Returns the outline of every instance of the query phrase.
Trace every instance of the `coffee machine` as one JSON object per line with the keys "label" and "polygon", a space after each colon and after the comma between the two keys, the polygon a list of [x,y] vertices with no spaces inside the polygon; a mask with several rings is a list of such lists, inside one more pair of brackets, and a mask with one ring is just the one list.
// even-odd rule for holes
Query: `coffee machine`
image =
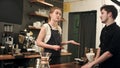
{"label": "coffee machine", "polygon": [[[12,53],[12,49],[14,45],[14,43],[13,45],[14,40],[11,34],[9,33],[3,33],[2,38],[2,46],[1,47],[3,51],[3,55],[4,54],[11,54]],[[5,50],[3,50],[3,49],[4,49]]]}

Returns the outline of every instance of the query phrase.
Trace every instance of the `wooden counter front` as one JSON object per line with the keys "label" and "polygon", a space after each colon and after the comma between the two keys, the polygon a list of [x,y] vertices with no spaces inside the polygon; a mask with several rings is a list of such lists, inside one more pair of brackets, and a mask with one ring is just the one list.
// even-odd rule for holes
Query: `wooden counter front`
{"label": "wooden counter front", "polygon": [[0,55],[0,60],[4,60],[15,59],[15,57],[11,55]]}
{"label": "wooden counter front", "polygon": [[[11,55],[0,55],[0,60],[4,60],[15,59],[15,56]],[[25,55],[24,58],[37,58],[41,56],[37,54],[36,54],[32,55]],[[61,56],[67,55],[71,55],[71,53],[61,53]]]}
{"label": "wooden counter front", "polygon": [[53,65],[50,65],[50,68],[80,68],[81,66],[77,64],[76,64],[73,62],[69,63],[66,63]]}
{"label": "wooden counter front", "polygon": [[[15,56],[9,55],[0,55],[0,60],[4,60],[15,59]],[[26,55],[22,58],[36,58],[40,57],[40,55],[36,55],[38,54],[34,55]]]}

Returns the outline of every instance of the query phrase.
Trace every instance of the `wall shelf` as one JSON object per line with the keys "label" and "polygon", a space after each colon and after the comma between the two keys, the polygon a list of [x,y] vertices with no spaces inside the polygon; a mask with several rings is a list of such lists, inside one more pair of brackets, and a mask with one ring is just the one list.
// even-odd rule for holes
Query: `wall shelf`
{"label": "wall shelf", "polygon": [[40,30],[42,28],[40,27],[36,27],[29,25],[28,28],[31,29]]}
{"label": "wall shelf", "polygon": [[55,5],[45,2],[46,1],[34,0],[30,0],[30,2],[34,3],[38,3],[48,6],[53,7]]}
{"label": "wall shelf", "polygon": [[41,14],[37,14],[34,12],[30,13],[29,15],[33,16],[37,16],[41,17],[48,18],[48,16]]}

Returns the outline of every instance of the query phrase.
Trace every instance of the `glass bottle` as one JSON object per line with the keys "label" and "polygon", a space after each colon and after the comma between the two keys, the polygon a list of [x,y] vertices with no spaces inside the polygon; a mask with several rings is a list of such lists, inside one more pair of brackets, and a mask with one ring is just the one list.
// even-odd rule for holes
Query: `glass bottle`
{"label": "glass bottle", "polygon": [[93,48],[90,48],[90,52],[85,54],[87,55],[86,56],[88,60],[88,62],[92,62],[94,59],[95,53],[93,52]]}

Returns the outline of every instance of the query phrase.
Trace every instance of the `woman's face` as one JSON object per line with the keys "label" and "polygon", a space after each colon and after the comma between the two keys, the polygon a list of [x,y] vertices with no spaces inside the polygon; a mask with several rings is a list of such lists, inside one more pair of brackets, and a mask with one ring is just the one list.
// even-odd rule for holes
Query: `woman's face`
{"label": "woman's face", "polygon": [[55,9],[53,13],[50,14],[51,20],[58,22],[61,20],[62,13],[60,9]]}
{"label": "woman's face", "polygon": [[109,13],[108,14],[106,10],[105,12],[104,8],[102,11],[101,9],[101,16],[100,16],[102,23],[106,23],[108,21]]}

